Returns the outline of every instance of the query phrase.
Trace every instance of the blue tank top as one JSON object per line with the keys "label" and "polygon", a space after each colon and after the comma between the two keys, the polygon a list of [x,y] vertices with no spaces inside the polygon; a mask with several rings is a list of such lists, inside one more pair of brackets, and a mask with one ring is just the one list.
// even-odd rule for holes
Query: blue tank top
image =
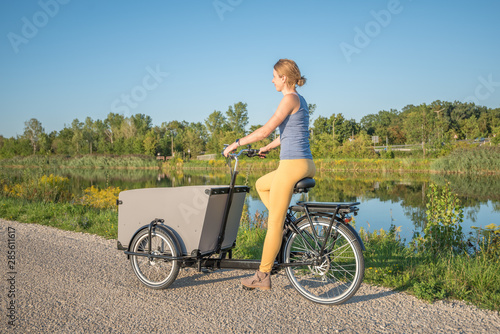
{"label": "blue tank top", "polygon": [[295,113],[287,116],[279,126],[280,134],[280,144],[281,148],[280,155],[280,160],[303,159],[312,159],[309,141],[309,113],[307,104],[304,98],[297,94],[299,98],[300,102],[299,110]]}

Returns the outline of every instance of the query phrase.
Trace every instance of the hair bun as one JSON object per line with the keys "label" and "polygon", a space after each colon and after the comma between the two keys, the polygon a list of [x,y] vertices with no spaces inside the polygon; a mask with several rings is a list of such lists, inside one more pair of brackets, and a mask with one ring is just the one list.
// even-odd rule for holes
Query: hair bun
{"label": "hair bun", "polygon": [[302,76],[297,80],[297,85],[299,86],[303,86],[306,82],[306,78]]}

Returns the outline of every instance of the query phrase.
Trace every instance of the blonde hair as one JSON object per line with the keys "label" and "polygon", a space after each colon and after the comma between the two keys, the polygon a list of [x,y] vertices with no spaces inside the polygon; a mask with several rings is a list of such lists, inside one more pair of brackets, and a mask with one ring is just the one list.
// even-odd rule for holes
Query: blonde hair
{"label": "blonde hair", "polygon": [[280,59],[274,66],[274,68],[281,78],[284,74],[287,79],[285,84],[290,87],[294,87],[295,85],[302,86],[306,83],[306,78],[302,76],[299,69],[297,65],[293,60],[287,59]]}

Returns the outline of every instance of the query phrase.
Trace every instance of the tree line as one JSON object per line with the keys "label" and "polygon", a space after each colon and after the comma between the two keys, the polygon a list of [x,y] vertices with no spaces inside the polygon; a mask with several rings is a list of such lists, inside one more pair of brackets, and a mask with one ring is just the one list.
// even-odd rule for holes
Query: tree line
{"label": "tree line", "polygon": [[[16,137],[6,138],[0,135],[0,159],[37,154],[49,155],[53,154],[74,156],[88,154],[113,154],[117,155],[134,154],[173,156],[186,158],[209,153],[219,153],[225,143],[230,143],[261,126],[257,125],[248,126],[249,121],[247,103],[237,102],[230,106],[225,113],[216,110],[201,122],[190,122],[173,120],[154,127],[152,117],[142,114],[137,114],[127,117],[121,114],[109,113],[105,120],[94,120],[88,117],[83,121],[75,119],[61,130],[46,133],[40,121],[34,118],[25,122],[24,134]],[[384,110],[364,116],[359,122],[347,118],[341,113],[333,113],[329,117],[319,116],[314,118],[315,104],[309,104],[310,122],[310,138],[313,154],[316,158],[347,157],[367,157],[374,156],[372,138],[377,135],[381,145],[421,144],[424,149],[442,146],[459,140],[489,137],[497,144],[500,137],[500,108],[493,109],[471,103],[438,101],[428,104],[408,105],[400,110]],[[253,146],[258,147],[265,145],[279,135],[277,131],[261,142]]]}

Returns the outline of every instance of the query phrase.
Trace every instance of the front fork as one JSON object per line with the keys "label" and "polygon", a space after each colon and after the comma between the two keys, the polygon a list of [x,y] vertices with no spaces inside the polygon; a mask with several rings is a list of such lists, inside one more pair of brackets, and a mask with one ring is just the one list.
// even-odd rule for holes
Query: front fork
{"label": "front fork", "polygon": [[148,253],[148,260],[151,261],[152,261],[152,256],[151,258],[152,252],[152,234],[155,232],[156,226],[159,223],[163,223],[164,221],[165,220],[161,219],[156,218],[149,224],[148,229],[149,246]]}

